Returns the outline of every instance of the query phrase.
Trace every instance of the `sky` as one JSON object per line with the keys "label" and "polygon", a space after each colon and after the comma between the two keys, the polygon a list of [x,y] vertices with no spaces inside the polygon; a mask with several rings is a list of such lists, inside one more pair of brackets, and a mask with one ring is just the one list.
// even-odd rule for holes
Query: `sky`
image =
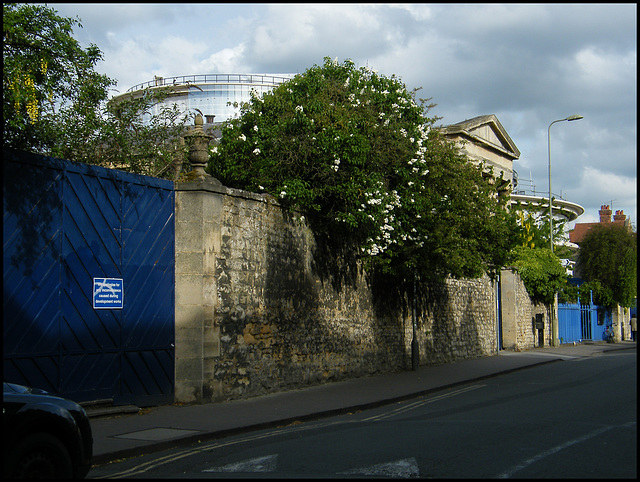
{"label": "sky", "polygon": [[[301,73],[315,65],[322,65],[324,57],[352,60],[359,67],[366,66],[386,76],[396,75],[409,89],[420,88],[419,96],[437,104],[428,114],[442,117],[436,125],[449,125],[481,115],[495,114],[521,153],[514,165],[522,185],[532,183],[539,195],[549,192],[549,141],[553,194],[582,206],[586,212],[572,223],[598,222],[600,206],[606,204],[630,217],[633,228],[637,228],[637,4],[369,4],[169,4],[72,4],[47,4],[64,17],[80,17],[82,28],[75,28],[73,36],[85,47],[95,43],[104,54],[96,70],[117,81],[115,95],[152,78],[215,73]],[[575,114],[584,116],[582,120],[555,123],[548,131],[551,123]]]}

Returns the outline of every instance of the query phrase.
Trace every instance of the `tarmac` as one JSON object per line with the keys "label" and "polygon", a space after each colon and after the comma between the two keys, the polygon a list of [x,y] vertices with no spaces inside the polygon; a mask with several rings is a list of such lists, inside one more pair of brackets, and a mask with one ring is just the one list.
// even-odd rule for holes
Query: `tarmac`
{"label": "tarmac", "polygon": [[536,348],[522,352],[500,351],[498,355],[458,361],[436,366],[420,366],[415,369],[328,383],[246,399],[204,404],[173,404],[141,409],[138,413],[95,418],[91,419],[94,442],[93,466],[102,465],[119,459],[141,455],[179,446],[231,435],[327,417],[389,404],[474,381],[488,378],[548,363],[601,355],[607,352],[621,350],[637,350],[637,342],[624,341],[612,344],[601,342],[584,342],[576,345],[564,344],[557,347]]}

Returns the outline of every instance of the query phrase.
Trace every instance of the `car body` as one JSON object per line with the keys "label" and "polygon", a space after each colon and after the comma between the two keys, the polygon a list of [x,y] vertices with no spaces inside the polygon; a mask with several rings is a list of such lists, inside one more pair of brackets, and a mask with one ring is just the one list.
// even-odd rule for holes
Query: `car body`
{"label": "car body", "polygon": [[3,436],[4,440],[3,459],[3,477],[20,478],[84,478],[90,470],[93,451],[93,441],[90,422],[85,410],[76,402],[48,394],[42,390],[4,382],[3,387]]}

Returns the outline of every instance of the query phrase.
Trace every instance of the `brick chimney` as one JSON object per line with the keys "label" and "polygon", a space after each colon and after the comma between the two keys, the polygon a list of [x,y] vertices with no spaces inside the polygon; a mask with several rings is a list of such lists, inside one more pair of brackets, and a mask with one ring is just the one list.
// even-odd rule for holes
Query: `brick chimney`
{"label": "brick chimney", "polygon": [[599,210],[600,219],[600,223],[610,223],[611,221],[611,216],[612,212],[609,205],[602,205],[600,211]]}
{"label": "brick chimney", "polygon": [[617,212],[616,210],[614,217],[613,216],[614,222],[615,223],[624,224],[626,217],[623,212],[623,210],[618,210]]}

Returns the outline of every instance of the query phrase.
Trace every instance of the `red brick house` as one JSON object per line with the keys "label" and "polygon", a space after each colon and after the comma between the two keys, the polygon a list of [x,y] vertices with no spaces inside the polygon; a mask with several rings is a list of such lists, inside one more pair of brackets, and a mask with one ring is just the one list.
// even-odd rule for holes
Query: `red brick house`
{"label": "red brick house", "polygon": [[584,238],[586,234],[593,226],[597,225],[612,226],[617,225],[626,227],[630,230],[631,228],[630,223],[630,219],[625,216],[622,210],[616,211],[613,217],[613,222],[611,219],[612,212],[609,205],[602,205],[600,211],[599,210],[600,219],[599,223],[576,223],[573,230],[569,231],[569,237],[571,242],[579,245]]}

